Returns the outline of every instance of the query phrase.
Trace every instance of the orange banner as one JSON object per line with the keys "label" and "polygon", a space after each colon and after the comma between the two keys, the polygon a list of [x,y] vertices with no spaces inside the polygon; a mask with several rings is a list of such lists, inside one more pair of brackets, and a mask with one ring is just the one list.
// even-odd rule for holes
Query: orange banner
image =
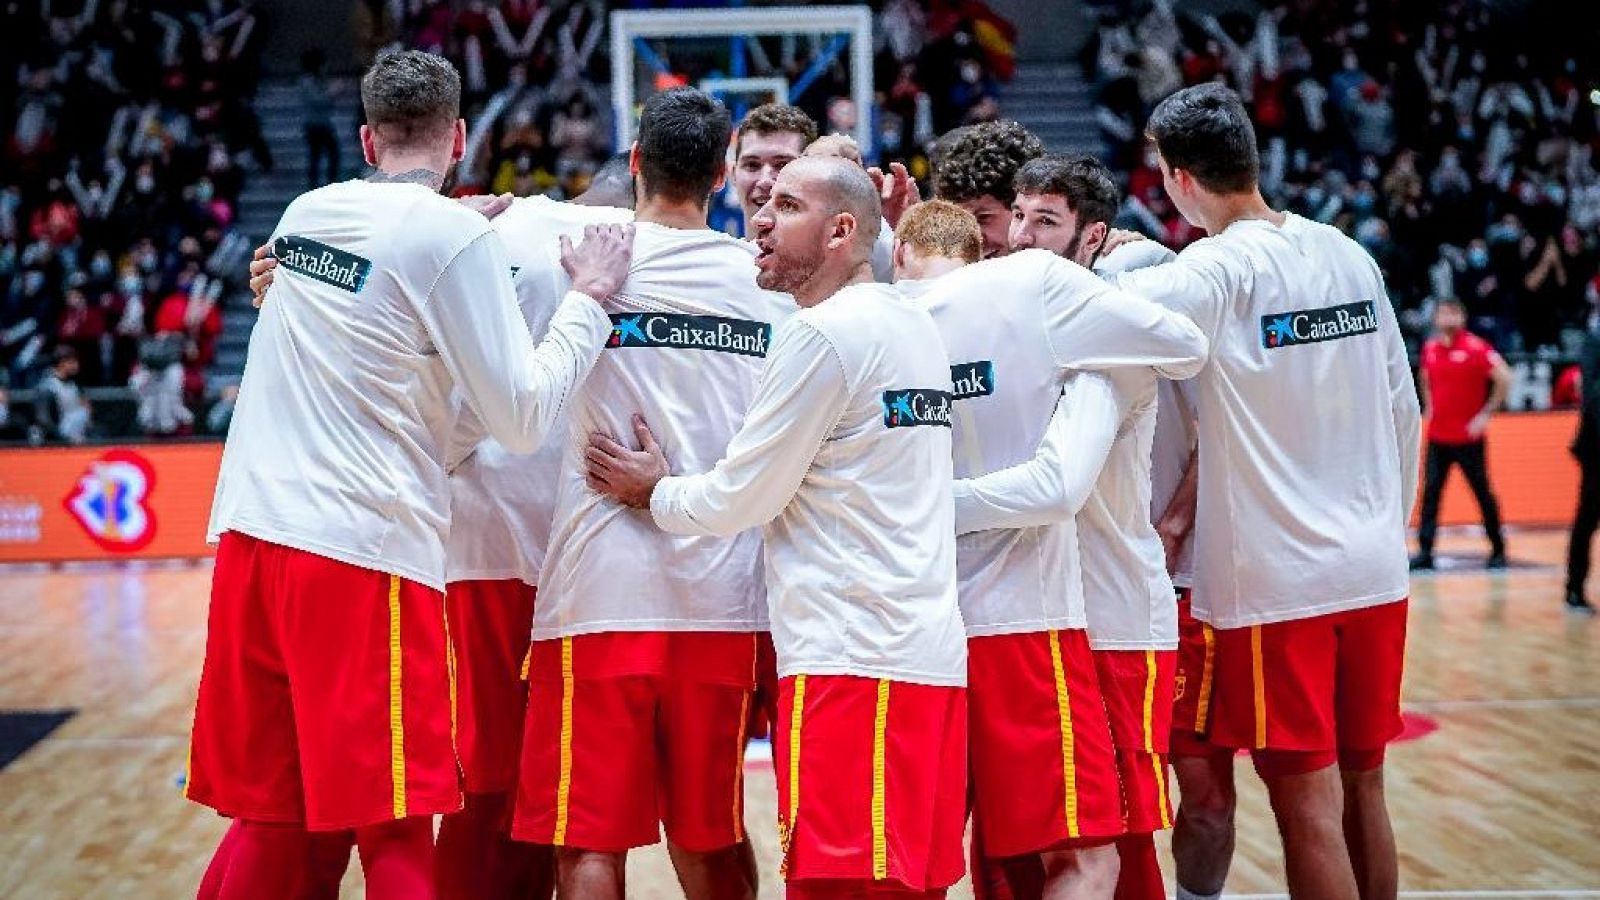
{"label": "orange banner", "polygon": [[[1532,526],[1569,525],[1575,513],[1579,486],[1579,468],[1569,449],[1578,427],[1577,411],[1505,413],[1492,417],[1486,440],[1489,480],[1500,504],[1502,519],[1509,524]],[[1482,520],[1472,494],[1459,470],[1453,470],[1441,502],[1440,523],[1448,525],[1477,524]]]}
{"label": "orange banner", "polygon": [[[209,556],[213,552],[204,541],[222,448],[220,442],[81,448],[25,448],[0,450],[0,563]],[[1566,525],[1574,513],[1580,472],[1567,449],[1577,428],[1576,412],[1502,414],[1493,418],[1488,437],[1490,478],[1507,523],[1522,525]],[[1454,473],[1445,491],[1440,516],[1442,524],[1472,524],[1479,521],[1478,509],[1460,473]]]}
{"label": "orange banner", "polygon": [[208,556],[212,551],[204,542],[222,449],[221,443],[193,443],[64,448],[27,448],[0,450],[0,562],[93,560]]}

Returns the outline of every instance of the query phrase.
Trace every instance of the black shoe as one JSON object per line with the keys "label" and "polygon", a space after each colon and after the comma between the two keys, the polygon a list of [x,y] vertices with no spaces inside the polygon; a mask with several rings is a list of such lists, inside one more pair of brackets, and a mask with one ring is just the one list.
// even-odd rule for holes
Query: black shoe
{"label": "black shoe", "polygon": [[1429,554],[1419,554],[1410,558],[1409,567],[1411,571],[1432,571],[1435,567],[1433,557]]}
{"label": "black shoe", "polygon": [[1507,558],[1503,550],[1498,550],[1491,553],[1487,559],[1484,567],[1489,570],[1502,570],[1508,568],[1508,563]]}
{"label": "black shoe", "polygon": [[1581,615],[1591,616],[1595,615],[1596,610],[1585,598],[1581,591],[1568,591],[1565,600],[1565,605],[1568,612]]}

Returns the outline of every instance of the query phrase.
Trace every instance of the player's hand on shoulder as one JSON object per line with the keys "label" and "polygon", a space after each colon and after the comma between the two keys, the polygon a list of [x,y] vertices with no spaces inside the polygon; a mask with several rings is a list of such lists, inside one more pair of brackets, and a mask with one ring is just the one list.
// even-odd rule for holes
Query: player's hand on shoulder
{"label": "player's hand on shoulder", "polygon": [[565,234],[560,240],[562,266],[571,279],[573,290],[583,293],[601,303],[621,289],[627,277],[631,263],[635,230],[633,224],[595,224],[586,226],[581,243],[574,245]]}
{"label": "player's hand on shoulder", "polygon": [[255,249],[249,268],[250,277],[249,284],[252,294],[252,303],[255,308],[260,308],[264,302],[266,292],[274,280],[273,270],[277,267],[277,261],[271,254],[271,244],[263,244]]}
{"label": "player's hand on shoulder", "polygon": [[1102,255],[1108,254],[1122,246],[1142,241],[1149,240],[1143,233],[1127,229],[1113,228],[1108,231],[1101,251]]}
{"label": "player's hand on shoulder", "polygon": [[491,220],[507,210],[511,206],[515,196],[509,192],[498,195],[481,194],[464,196],[457,199],[459,203]]}
{"label": "player's hand on shoulder", "polygon": [[635,434],[641,449],[633,451],[605,433],[593,433],[585,453],[586,479],[590,489],[609,496],[630,507],[648,509],[655,484],[670,473],[668,462],[641,415],[634,414],[633,421]]}

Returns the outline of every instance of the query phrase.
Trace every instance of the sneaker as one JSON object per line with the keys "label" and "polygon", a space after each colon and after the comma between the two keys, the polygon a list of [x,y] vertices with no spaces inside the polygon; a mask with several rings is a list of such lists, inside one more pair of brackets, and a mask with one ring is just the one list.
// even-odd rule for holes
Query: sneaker
{"label": "sneaker", "polygon": [[1580,591],[1568,591],[1565,600],[1565,605],[1568,612],[1581,615],[1592,616],[1596,613],[1595,608],[1588,602]]}
{"label": "sneaker", "polygon": [[1410,558],[1409,567],[1411,571],[1432,571],[1435,567],[1433,557],[1429,554],[1419,554]]}
{"label": "sneaker", "polygon": [[1503,550],[1492,552],[1486,561],[1485,568],[1489,570],[1502,570],[1508,568],[1508,563],[1507,558]]}

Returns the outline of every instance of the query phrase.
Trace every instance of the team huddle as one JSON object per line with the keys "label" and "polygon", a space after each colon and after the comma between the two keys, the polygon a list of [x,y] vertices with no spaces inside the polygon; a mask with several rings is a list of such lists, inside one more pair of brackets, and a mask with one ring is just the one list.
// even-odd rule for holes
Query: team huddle
{"label": "team huddle", "polygon": [[[979,897],[1165,898],[1153,833],[1172,827],[1179,897],[1218,896],[1232,855],[1233,754],[1248,749],[1273,801],[1292,895],[1337,898],[1394,896],[1396,855],[1383,795],[1384,746],[1397,735],[1408,586],[1405,532],[1418,464],[1419,407],[1397,325],[1372,258],[1335,229],[1269,209],[1259,194],[1254,129],[1236,95],[1214,84],[1180,91],[1157,107],[1148,130],[1175,206],[1211,236],[1178,254],[1110,228],[1121,202],[1115,180],[1098,159],[1051,155],[1015,122],[958,128],[935,147],[929,202],[899,165],[882,174],[792,106],[760,106],[737,124],[710,95],[680,87],[644,104],[635,145],[576,200],[441,197],[444,175],[464,151],[459,76],[443,58],[408,51],[381,58],[363,78],[363,148],[374,175],[302,194],[286,211],[252,277],[260,308],[210,524],[218,552],[186,794],[233,820],[199,888],[201,898],[334,898],[354,846],[371,897],[624,897],[627,851],[666,839],[679,884],[691,900],[755,897],[758,877],[743,810],[746,744],[772,738],[784,892],[799,898],[939,897],[966,872],[965,829]],[[708,204],[728,177],[743,204],[748,241],[707,228]]]}

